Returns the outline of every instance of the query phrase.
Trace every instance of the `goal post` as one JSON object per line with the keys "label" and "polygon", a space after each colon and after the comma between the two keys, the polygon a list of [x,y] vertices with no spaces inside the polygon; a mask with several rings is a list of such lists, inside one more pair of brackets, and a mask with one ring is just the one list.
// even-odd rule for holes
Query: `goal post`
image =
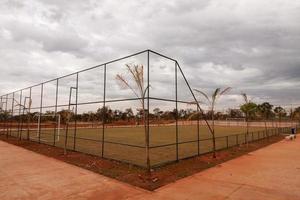
{"label": "goal post", "polygon": [[241,125],[245,126],[246,124],[246,118],[242,117],[238,118],[226,118],[226,125],[229,126],[241,126]]}
{"label": "goal post", "polygon": [[[51,118],[55,119],[55,126],[56,134],[55,141],[59,142],[60,140],[61,121],[61,115],[57,113],[55,114],[40,114],[38,113],[34,115],[34,118],[37,118],[37,127],[36,131],[37,129],[36,136],[38,138],[40,138],[41,131],[42,119],[44,117],[53,117]],[[51,128],[53,127],[49,128],[50,130],[54,128]],[[49,142],[47,141],[45,140],[45,142]]]}
{"label": "goal post", "polygon": [[[18,101],[16,98],[12,97],[6,97],[1,97],[0,108],[0,113],[4,114],[4,112],[6,117],[11,120],[10,125],[6,124],[6,128],[7,134],[13,130],[18,132],[20,139],[21,137],[20,131],[21,132],[22,132],[24,115],[26,115],[30,114],[30,111],[32,103],[32,98],[27,96],[24,97],[24,102],[22,105],[22,101]],[[17,128],[16,129],[13,125],[14,122],[16,122],[19,124]],[[18,121],[14,121],[14,116],[19,116],[19,120]],[[19,126],[20,124],[20,128]]]}

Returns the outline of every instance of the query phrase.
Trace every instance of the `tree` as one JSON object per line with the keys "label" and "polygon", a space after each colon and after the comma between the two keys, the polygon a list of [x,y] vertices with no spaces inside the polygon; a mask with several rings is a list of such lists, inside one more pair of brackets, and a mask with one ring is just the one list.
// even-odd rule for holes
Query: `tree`
{"label": "tree", "polygon": [[295,108],[292,115],[293,117],[293,119],[298,119],[300,122],[300,107],[296,107],[298,108]]}
{"label": "tree", "polygon": [[228,112],[228,117],[231,118],[242,118],[243,116],[243,114],[241,110],[239,109],[228,109],[227,114]]}
{"label": "tree", "polygon": [[125,112],[127,120],[129,123],[130,119],[132,119],[134,116],[133,112],[131,108],[127,108],[127,110],[126,108],[124,114]]}
{"label": "tree", "polygon": [[278,117],[279,121],[280,124],[282,117],[286,115],[286,113],[285,109],[280,106],[278,106],[274,108],[274,112],[277,117]]}
{"label": "tree", "polygon": [[254,116],[257,109],[257,105],[249,100],[247,94],[245,93],[243,93],[241,94],[244,100],[244,104],[240,106],[240,110],[245,114],[246,122],[246,132],[247,138],[246,136],[247,140],[246,142],[248,146],[248,142],[249,126],[249,120],[251,116]]}
{"label": "tree", "polygon": [[262,116],[264,120],[266,135],[267,133],[267,137],[269,137],[267,130],[267,127],[266,122],[270,117],[272,115],[272,111],[273,105],[272,106],[269,102],[265,102],[259,105],[258,106],[257,108],[259,112]]}
{"label": "tree", "polygon": [[211,116],[212,123],[211,128],[209,128],[212,135],[213,149],[213,156],[215,159],[216,155],[216,147],[215,134],[214,117],[214,112],[217,101],[221,96],[225,94],[231,90],[231,87],[228,87],[223,90],[220,89],[222,88],[217,88],[210,97],[208,95],[201,91],[197,89],[193,89],[198,93],[201,94],[206,99],[209,104],[210,108]]}
{"label": "tree", "polygon": [[61,123],[63,124],[67,124],[69,121],[71,117],[74,113],[72,111],[63,109],[64,110],[62,110],[58,112],[57,112],[61,117]]}
{"label": "tree", "polygon": [[142,65],[134,65],[126,64],[127,71],[129,72],[130,77],[131,81],[126,79],[123,75],[119,74],[116,75],[116,79],[120,84],[121,86],[127,88],[125,89],[130,89],[139,100],[142,108],[141,108],[144,125],[145,135],[146,152],[147,162],[147,167],[149,171],[150,169],[149,146],[149,139],[148,128],[146,124],[146,118],[145,101],[145,97],[147,92],[149,88],[149,85],[145,87],[144,78],[144,66]]}
{"label": "tree", "polygon": [[159,108],[155,108],[154,110],[153,108],[154,115],[158,121],[159,123],[162,113],[163,115],[163,110],[162,112]]}

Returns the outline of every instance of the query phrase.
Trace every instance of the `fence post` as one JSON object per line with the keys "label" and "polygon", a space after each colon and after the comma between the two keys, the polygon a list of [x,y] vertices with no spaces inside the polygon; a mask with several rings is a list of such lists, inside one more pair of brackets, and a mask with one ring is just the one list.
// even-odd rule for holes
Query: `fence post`
{"label": "fence post", "polygon": [[[13,120],[14,112],[14,102],[15,92],[13,92],[12,102],[12,106],[11,119],[10,132],[9,130],[10,137],[12,135],[13,123],[14,118]],[[8,138],[8,133],[7,136]],[[8,96],[7,97],[8,99]]]}
{"label": "fence post", "polygon": [[78,78],[79,74],[77,71],[76,76],[76,92],[75,96],[76,94],[75,101],[75,116],[74,127],[75,125],[74,130],[73,146],[73,150],[76,150],[76,144],[77,128],[77,120],[78,104]]}
{"label": "fence post", "polygon": [[238,145],[239,144],[238,139],[238,133],[236,136],[236,145]]}
{"label": "fence post", "polygon": [[[178,144],[178,101],[177,84],[177,65],[175,61],[175,93],[176,109],[176,120],[175,118],[176,122],[176,161],[180,160],[179,159]],[[148,68],[149,66],[149,53],[148,55]],[[149,84],[149,78],[148,80],[148,86]],[[148,101],[149,103],[149,99],[148,97]],[[149,113],[149,109],[148,107],[148,111]],[[148,72],[149,74],[149,69]],[[149,93],[148,96],[149,98]]]}
{"label": "fence post", "polygon": [[104,80],[103,97],[103,106],[102,123],[102,147],[101,145],[102,149],[101,153],[102,159],[104,156],[104,149],[105,151],[104,147],[105,143],[104,145],[105,136],[104,138],[105,130],[106,114],[106,106],[105,108],[106,104],[106,64],[104,64]]}
{"label": "fence post", "polygon": [[[43,97],[43,83],[41,84],[41,88],[40,103],[40,107],[39,120],[40,118],[41,120],[42,111]],[[38,141],[40,144],[41,130],[41,125],[42,121],[40,120],[40,123],[38,125]]]}
{"label": "fence post", "polygon": [[198,107],[197,105],[197,110],[198,114],[196,115],[198,115],[197,120],[197,141],[198,139],[197,143],[198,157],[200,154],[200,131],[199,124],[200,112]]}
{"label": "fence post", "polygon": [[[20,139],[22,139],[23,126],[24,122],[24,116],[25,118],[24,114],[25,116],[26,105],[26,101],[28,97],[25,95],[24,98],[23,111],[22,112],[21,123],[20,128],[21,126]],[[20,103],[21,105],[21,102]]]}
{"label": "fence post", "polygon": [[147,169],[150,174],[151,167],[150,164],[149,143],[149,137],[150,139],[149,132],[150,134],[149,129],[150,129],[149,124],[149,109],[150,105],[149,103],[150,97],[149,93],[150,93],[149,81],[150,77],[150,59],[149,61],[150,53],[148,49],[147,54],[147,92],[148,90],[147,95],[147,124],[146,143],[146,149],[147,165]]}
{"label": "fence post", "polygon": [[[56,82],[56,86],[55,101],[55,112],[54,110],[55,114],[55,118],[56,121],[54,129],[54,135],[53,142],[53,146],[55,146],[56,142],[56,135],[57,131],[56,131],[58,127],[58,123],[61,123],[57,121],[59,120],[57,118],[56,120],[57,115],[57,111],[58,97],[58,92],[59,80],[57,77]],[[59,131],[60,133],[60,130]]]}
{"label": "fence post", "polygon": [[30,87],[29,92],[29,99],[30,103],[28,104],[30,104],[28,109],[27,118],[27,140],[29,140],[30,136],[29,137],[30,131],[30,125],[31,117],[30,112],[31,114],[31,109],[32,97],[31,99],[32,95],[32,87]]}
{"label": "fence post", "polygon": [[229,147],[229,139],[228,138],[229,136],[227,134],[226,138],[226,142],[227,150]]}
{"label": "fence post", "polygon": [[[5,122],[4,129],[6,129],[6,136],[8,139],[8,131],[9,133],[8,128],[8,124],[9,123]],[[5,103],[6,101],[5,105],[6,103],[5,108],[5,112],[7,112],[7,105],[8,99],[8,95],[6,95],[6,99]],[[11,129],[10,128],[10,130],[11,130]]]}
{"label": "fence post", "polygon": [[23,90],[20,91],[19,107],[19,112],[18,127],[18,136],[20,141],[21,139],[21,132],[20,128],[22,116],[21,118],[21,106],[22,96]]}

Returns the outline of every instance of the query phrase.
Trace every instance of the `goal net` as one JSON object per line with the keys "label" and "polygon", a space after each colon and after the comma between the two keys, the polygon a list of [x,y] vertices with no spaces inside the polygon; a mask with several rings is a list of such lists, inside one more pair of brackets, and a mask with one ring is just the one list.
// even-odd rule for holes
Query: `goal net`
{"label": "goal net", "polygon": [[244,118],[226,118],[226,121],[235,121],[244,122],[247,120]]}
{"label": "goal net", "polygon": [[[39,114],[34,115],[34,117],[37,121],[37,123],[36,134],[30,139],[43,141],[45,142],[49,142],[53,141],[53,139],[58,142],[60,141],[61,123],[61,115],[57,113],[55,114],[41,114],[37,113]],[[54,136],[55,133],[55,138]]]}
{"label": "goal net", "polygon": [[246,125],[246,119],[244,118],[226,118],[226,122],[227,126],[242,126]]}

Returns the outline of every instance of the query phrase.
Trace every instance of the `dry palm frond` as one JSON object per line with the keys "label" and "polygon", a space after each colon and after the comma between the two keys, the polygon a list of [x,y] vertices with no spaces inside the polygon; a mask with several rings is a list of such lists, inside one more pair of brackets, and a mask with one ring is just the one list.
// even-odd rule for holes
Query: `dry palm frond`
{"label": "dry palm frond", "polygon": [[223,95],[230,91],[232,88],[230,87],[225,88],[221,93],[220,91],[220,95]]}
{"label": "dry palm frond", "polygon": [[131,90],[137,98],[140,98],[140,101],[143,106],[144,104],[144,98],[149,87],[148,85],[145,89],[144,82],[144,69],[143,65],[134,65],[126,64],[126,67],[133,81],[132,85],[124,76],[123,76],[119,74],[116,75],[116,80],[120,82],[121,87],[127,88]]}
{"label": "dry palm frond", "polygon": [[203,92],[197,89],[195,89],[193,90],[201,94],[206,98],[209,103],[210,105],[211,103],[211,101],[209,97]]}

